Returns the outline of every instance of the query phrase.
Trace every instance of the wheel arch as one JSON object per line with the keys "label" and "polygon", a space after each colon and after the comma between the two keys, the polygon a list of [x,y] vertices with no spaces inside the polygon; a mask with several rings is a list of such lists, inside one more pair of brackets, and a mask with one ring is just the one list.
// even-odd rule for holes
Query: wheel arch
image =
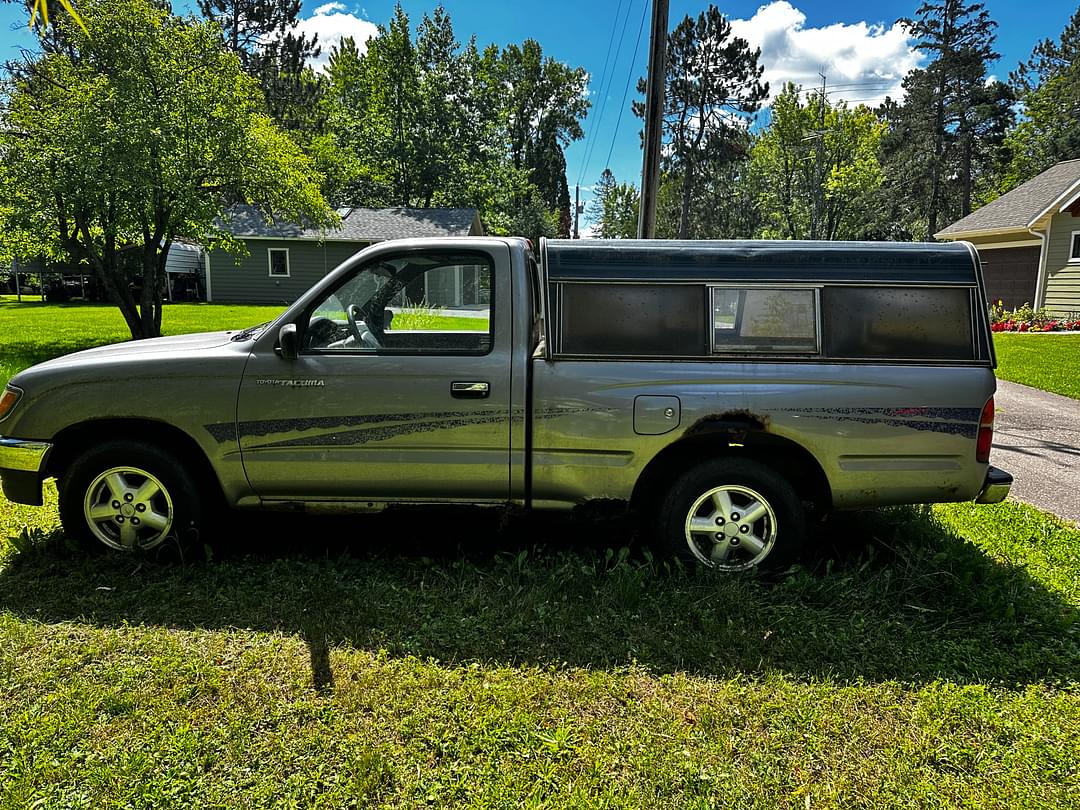
{"label": "wheel arch", "polygon": [[831,508],[832,496],[827,476],[815,456],[794,440],[766,431],[757,420],[747,419],[725,419],[702,423],[662,450],[646,465],[639,476],[632,493],[631,504],[633,508],[646,510],[655,509],[673,480],[689,469],[711,459],[726,457],[749,459],[768,466],[788,480],[803,501],[810,502],[816,510],[826,511]]}
{"label": "wheel arch", "polygon": [[55,436],[45,475],[60,479],[73,461],[85,451],[104,442],[121,439],[135,440],[163,448],[173,454],[186,465],[197,481],[210,490],[204,494],[224,501],[224,492],[218,475],[206,454],[196,440],[183,430],[165,422],[143,418],[108,418],[83,421],[66,427]]}

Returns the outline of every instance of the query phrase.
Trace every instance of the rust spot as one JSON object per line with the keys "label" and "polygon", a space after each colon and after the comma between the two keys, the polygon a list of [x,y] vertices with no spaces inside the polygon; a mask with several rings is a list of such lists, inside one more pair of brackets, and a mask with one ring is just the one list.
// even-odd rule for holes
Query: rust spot
{"label": "rust spot", "polygon": [[746,409],[707,415],[698,420],[685,433],[690,434],[701,432],[716,432],[727,433],[733,436],[744,436],[749,431],[755,430],[764,431],[769,431],[771,421],[769,416],[756,414]]}

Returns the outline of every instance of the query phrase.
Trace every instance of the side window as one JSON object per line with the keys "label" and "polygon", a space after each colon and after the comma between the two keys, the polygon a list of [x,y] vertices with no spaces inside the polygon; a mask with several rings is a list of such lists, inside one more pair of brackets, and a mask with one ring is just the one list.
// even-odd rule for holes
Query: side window
{"label": "side window", "polygon": [[1071,242],[1070,247],[1069,262],[1080,262],[1080,231],[1076,231],[1071,234]]}
{"label": "side window", "polygon": [[707,342],[704,326],[704,289],[701,285],[561,283],[558,288],[559,351],[567,354],[625,356],[701,356]]}
{"label": "side window", "polygon": [[816,354],[819,350],[817,323],[817,290],[810,288],[797,289],[763,288],[713,287],[712,292],[712,349],[715,354],[738,353],[762,353]]}
{"label": "side window", "polygon": [[270,248],[268,251],[268,275],[271,277],[290,277],[289,254],[289,250],[286,248]]}
{"label": "side window", "polygon": [[831,357],[853,359],[925,360],[974,360],[971,291],[967,288],[938,288],[842,287],[827,287],[823,293],[823,317],[826,336],[826,352]]}
{"label": "side window", "polygon": [[303,344],[306,351],[325,353],[486,354],[493,344],[492,311],[494,268],[488,257],[473,253],[423,253],[381,260],[376,264],[364,266],[340,285],[314,308],[304,331]]}

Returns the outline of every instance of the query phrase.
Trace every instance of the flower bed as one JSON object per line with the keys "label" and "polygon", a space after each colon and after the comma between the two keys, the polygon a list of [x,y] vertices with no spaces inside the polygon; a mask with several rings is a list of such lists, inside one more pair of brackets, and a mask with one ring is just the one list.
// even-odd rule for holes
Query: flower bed
{"label": "flower bed", "polygon": [[1080,331],[1080,317],[1075,313],[1065,317],[1053,316],[1044,309],[1035,310],[1028,304],[1007,313],[1000,299],[990,307],[991,332],[1053,332]]}

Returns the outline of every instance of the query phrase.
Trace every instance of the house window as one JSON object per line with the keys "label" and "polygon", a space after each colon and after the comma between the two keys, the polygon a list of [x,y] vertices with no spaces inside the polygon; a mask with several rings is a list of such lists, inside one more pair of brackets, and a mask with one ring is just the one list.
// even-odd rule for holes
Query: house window
{"label": "house window", "polygon": [[1071,237],[1069,260],[1071,262],[1080,262],[1080,231],[1073,231]]}
{"label": "house window", "polygon": [[289,250],[285,248],[270,248],[268,251],[268,264],[269,270],[268,275],[272,277],[290,277],[289,254]]}

